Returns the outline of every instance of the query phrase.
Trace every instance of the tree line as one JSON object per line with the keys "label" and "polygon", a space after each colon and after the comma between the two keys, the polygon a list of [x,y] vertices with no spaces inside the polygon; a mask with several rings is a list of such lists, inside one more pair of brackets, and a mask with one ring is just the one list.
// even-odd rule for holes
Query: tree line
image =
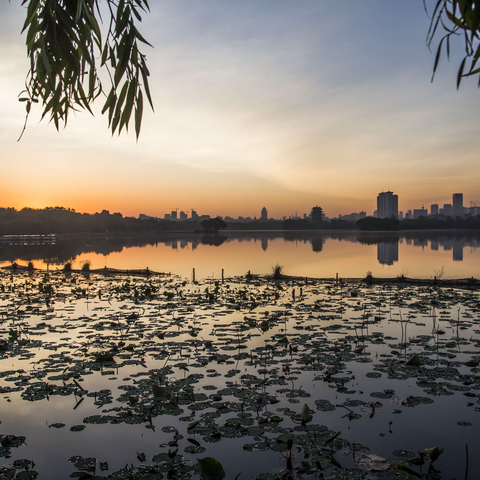
{"label": "tree line", "polygon": [[61,207],[47,207],[43,209],[24,208],[20,210],[12,208],[0,208],[0,235],[62,234],[91,233],[95,234],[128,232],[137,233],[157,233],[173,231],[186,232],[200,232],[215,233],[222,230],[280,230],[288,231],[303,230],[336,230],[357,229],[365,231],[431,230],[458,229],[480,230],[480,216],[473,216],[465,218],[437,217],[421,217],[417,219],[398,220],[393,218],[380,219],[369,217],[353,222],[338,219],[317,221],[306,219],[298,219],[255,221],[244,223],[233,223],[214,218],[202,222],[192,221],[173,221],[152,218],[146,220],[129,217],[125,217],[120,213],[110,213],[107,209],[93,214],[76,212],[74,209]]}

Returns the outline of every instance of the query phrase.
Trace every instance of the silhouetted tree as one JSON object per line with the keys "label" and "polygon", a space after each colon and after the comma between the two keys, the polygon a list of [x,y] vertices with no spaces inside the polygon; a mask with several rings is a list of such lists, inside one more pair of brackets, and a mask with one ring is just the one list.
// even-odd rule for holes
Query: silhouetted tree
{"label": "silhouetted tree", "polygon": [[357,225],[360,230],[373,230],[382,231],[399,230],[399,220],[393,217],[389,217],[381,219],[374,217],[367,217],[357,221]]}
{"label": "silhouetted tree", "polygon": [[202,228],[207,232],[217,232],[220,230],[227,229],[228,225],[221,219],[217,217],[218,218],[209,219],[202,221],[201,224]]}
{"label": "silhouetted tree", "polygon": [[[443,48],[448,58],[450,58],[450,40],[460,37],[464,46],[465,51],[465,55],[462,60],[457,75],[457,88],[459,88],[462,78],[466,76],[479,75],[479,87],[480,85],[480,69],[477,63],[480,59],[480,5],[478,0],[437,0],[431,19],[430,25],[427,37],[427,44],[430,48],[438,32],[438,28],[441,24],[444,34],[438,44],[433,71],[433,80]],[[425,11],[427,9],[426,0],[424,0]],[[467,67],[467,60],[471,63]]]}
{"label": "silhouetted tree", "polygon": [[[92,113],[91,105],[102,93],[106,93],[102,113],[108,112],[109,126],[113,133],[128,127],[132,113],[134,113],[135,132],[138,139],[143,111],[143,91],[153,109],[148,83],[149,72],[146,63],[146,57],[140,50],[140,43],[148,44],[135,25],[142,20],[140,14],[149,11],[148,0],[106,0],[109,14],[106,36],[102,37],[100,10],[100,0],[23,0],[21,5],[27,5],[26,18],[22,32],[26,32],[27,55],[30,60],[30,68],[25,82],[26,88],[20,95],[20,101],[25,102],[27,115],[22,135],[33,103],[41,103],[43,108],[42,119],[48,116],[58,130],[61,124],[66,125],[69,113],[83,108]],[[110,79],[111,84],[105,92],[101,78]],[[108,74],[100,76],[100,70],[106,70]]]}
{"label": "silhouetted tree", "polygon": [[312,228],[312,223],[309,221],[305,219],[296,220],[292,219],[288,219],[283,222],[283,229],[286,230],[307,230]]}

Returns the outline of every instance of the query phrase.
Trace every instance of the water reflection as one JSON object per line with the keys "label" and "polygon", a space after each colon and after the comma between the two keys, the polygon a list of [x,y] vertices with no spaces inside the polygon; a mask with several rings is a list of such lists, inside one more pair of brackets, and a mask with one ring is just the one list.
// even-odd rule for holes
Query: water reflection
{"label": "water reflection", "polygon": [[410,246],[416,247],[420,247],[424,250],[430,246],[430,251],[438,251],[441,246],[445,252],[453,250],[452,261],[463,261],[463,251],[466,246],[475,249],[480,245],[479,233],[460,233],[455,232],[441,233],[431,233],[417,232],[413,234],[392,234],[390,233],[379,236],[372,235],[363,239],[362,234],[357,236],[361,243],[369,245],[377,244],[377,259],[380,264],[385,265],[392,265],[399,260],[399,244],[405,243]]}
{"label": "water reflection", "polygon": [[[114,268],[149,268],[185,274],[200,263],[210,272],[225,268],[232,274],[244,274],[247,270],[266,274],[275,263],[288,266],[288,273],[293,275],[332,276],[339,272],[345,276],[360,276],[370,269],[375,275],[375,263],[383,268],[399,267],[412,272],[417,276],[429,276],[444,265],[449,276],[478,276],[480,271],[474,271],[474,265],[480,265],[480,252],[475,252],[480,243],[480,232],[398,232],[320,231],[270,231],[266,232],[225,232],[215,235],[189,233],[152,235],[147,237],[98,235],[94,236],[59,236],[56,244],[26,245],[0,244],[0,263],[39,261],[49,264],[60,265],[70,261],[79,262],[92,259],[92,268],[102,268],[107,265]],[[402,270],[391,272],[390,275],[402,274]],[[376,272],[380,277],[383,272]]]}
{"label": "water reflection", "polygon": [[377,258],[379,263],[383,265],[392,265],[399,260],[398,248],[399,242],[379,242],[377,245]]}

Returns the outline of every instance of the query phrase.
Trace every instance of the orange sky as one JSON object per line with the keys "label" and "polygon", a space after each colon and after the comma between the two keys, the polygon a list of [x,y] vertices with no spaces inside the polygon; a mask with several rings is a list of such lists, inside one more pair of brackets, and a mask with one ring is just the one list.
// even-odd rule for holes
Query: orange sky
{"label": "orange sky", "polygon": [[[421,2],[393,4],[376,1],[376,9],[363,9],[364,2],[330,5],[308,0],[299,5],[290,2],[266,0],[260,5],[252,0],[218,7],[216,1],[190,2],[187,9],[173,1],[157,1],[140,28],[155,48],[147,50],[156,113],[145,110],[140,140],[137,145],[133,133],[112,138],[98,104],[95,118],[84,112],[70,119],[67,128],[59,133],[46,122],[39,123],[40,111],[34,110],[24,137],[17,143],[24,119],[24,106],[17,101],[28,67],[21,30],[24,8],[6,2],[0,8],[0,206],[28,207],[63,206],[86,212],[108,210],[134,216],[144,213],[159,217],[172,210],[197,210],[200,214],[258,216],[263,205],[274,218],[309,212],[318,203],[329,217],[363,210],[372,215],[378,192],[389,189],[399,195],[399,210],[452,202],[452,193],[463,192],[465,205],[480,200],[480,142],[478,115],[480,96],[475,79],[465,81],[458,92],[455,88],[457,62],[441,62],[435,81],[430,83],[433,55],[424,45],[428,22]],[[461,55],[461,50],[453,48],[452,55]]]}

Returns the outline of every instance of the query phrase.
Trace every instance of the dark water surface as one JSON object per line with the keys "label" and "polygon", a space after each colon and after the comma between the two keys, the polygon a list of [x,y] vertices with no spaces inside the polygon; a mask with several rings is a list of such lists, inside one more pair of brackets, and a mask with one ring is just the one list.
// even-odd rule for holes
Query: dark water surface
{"label": "dark water surface", "polygon": [[[442,479],[465,478],[467,444],[470,450],[469,479],[480,478],[480,459],[477,453],[480,416],[480,301],[479,292],[447,288],[353,285],[337,286],[333,283],[277,283],[265,280],[218,283],[208,279],[195,284],[179,279],[69,276],[2,272],[0,280],[0,433],[25,438],[17,447],[2,437],[0,478],[28,478],[19,459],[33,460],[40,479],[92,478],[84,459],[88,457],[97,477],[130,478],[120,471],[125,466],[153,465],[156,472],[140,478],[166,478],[169,470],[174,478],[198,478],[196,458],[214,457],[222,463],[229,479],[280,479],[286,473],[289,438],[293,443],[292,475],[300,479],[318,479],[317,462],[323,466],[327,478],[410,478],[395,466],[433,446],[446,449],[435,463]],[[270,240],[266,253],[278,243],[279,250],[312,254],[310,241],[285,242],[282,238]],[[258,242],[233,240],[218,247],[198,245],[198,249],[251,246],[258,250]],[[387,473],[368,472],[372,454],[383,457]],[[364,246],[351,241],[326,239],[320,256],[329,252],[328,245]],[[157,246],[128,248],[121,255],[137,248],[153,251],[172,248],[160,242]],[[302,424],[304,404],[308,406],[312,417]],[[170,460],[167,453],[178,448],[177,457]],[[327,440],[336,432],[342,432],[332,443]],[[100,471],[100,462],[108,462],[108,469]],[[194,255],[196,250],[186,246],[183,251]]]}
{"label": "dark water surface", "polygon": [[80,268],[85,261],[90,261],[92,268],[142,269],[147,267],[154,271],[175,273],[191,280],[194,267],[197,279],[207,278],[220,278],[223,268],[225,276],[243,275],[248,271],[260,274],[270,273],[274,264],[282,265],[284,273],[288,275],[321,278],[333,278],[338,273],[340,277],[363,278],[369,270],[376,277],[394,277],[403,275],[414,278],[455,278],[480,277],[480,232],[462,231],[369,233],[353,231],[318,232],[226,232],[219,235],[172,234],[142,238],[109,236],[91,237],[82,236],[59,239],[56,245],[12,245],[0,244],[0,264],[5,265],[13,261],[23,265],[32,260],[37,268],[46,268],[47,262],[51,268],[59,268],[68,261],[73,261],[75,268]]}

